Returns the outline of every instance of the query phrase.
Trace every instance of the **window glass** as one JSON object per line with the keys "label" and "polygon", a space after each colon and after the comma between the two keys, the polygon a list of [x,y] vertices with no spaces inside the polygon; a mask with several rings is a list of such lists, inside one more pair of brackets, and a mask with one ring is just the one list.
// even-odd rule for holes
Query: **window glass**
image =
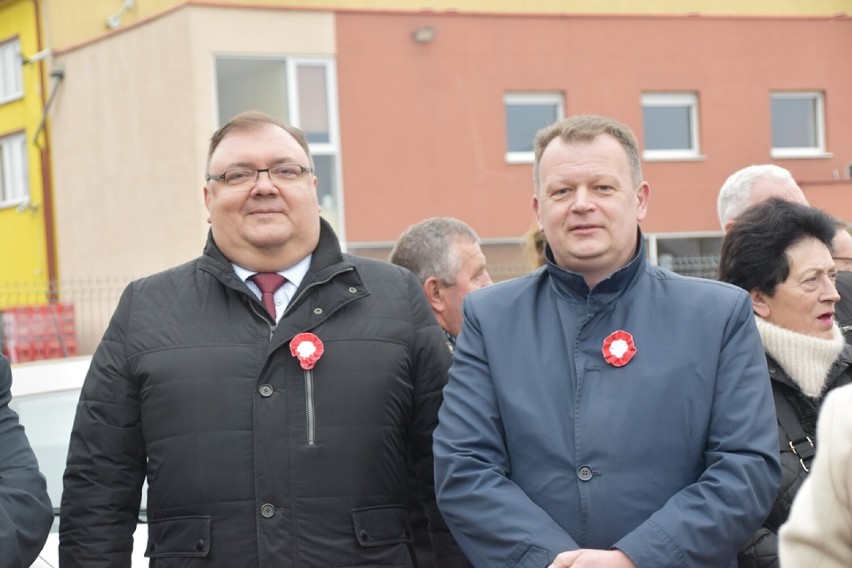
{"label": "window glass", "polygon": [[300,127],[305,133],[309,142],[314,143],[330,143],[328,102],[327,97],[328,90],[326,78],[326,67],[317,65],[298,65],[297,70],[299,102]]}
{"label": "window glass", "polygon": [[692,93],[649,93],[642,96],[644,159],[674,159],[695,158],[699,156],[697,114],[697,96]]}
{"label": "window glass", "polygon": [[791,96],[781,96],[777,95],[772,97],[771,107],[772,117],[772,148],[815,148],[819,146],[817,117],[818,111],[817,97],[813,95]]}
{"label": "window glass", "polygon": [[322,215],[332,226],[337,233],[339,227],[338,201],[334,192],[336,173],[336,168],[335,157],[331,155],[314,155],[313,158],[318,182],[317,193]]}
{"label": "window glass", "polygon": [[23,133],[0,138],[0,205],[16,205],[27,201],[29,197],[29,191],[28,168],[26,150],[26,139]]}
{"label": "window glass", "polygon": [[651,150],[692,150],[691,106],[651,106],[643,108],[643,119],[645,139],[645,148]]}
{"label": "window glass", "polygon": [[504,97],[507,148],[506,153],[506,159],[510,162],[532,162],[534,158],[533,151],[533,144],[536,131],[563,118],[562,96],[558,94],[511,94]]}
{"label": "window glass", "polygon": [[20,45],[18,39],[0,43],[0,104],[22,98],[23,94],[22,65],[20,54]]}
{"label": "window glass", "polygon": [[220,125],[224,124],[238,113],[250,110],[257,110],[289,122],[286,60],[273,59],[219,58],[216,62],[216,78],[218,102],[218,117]]}

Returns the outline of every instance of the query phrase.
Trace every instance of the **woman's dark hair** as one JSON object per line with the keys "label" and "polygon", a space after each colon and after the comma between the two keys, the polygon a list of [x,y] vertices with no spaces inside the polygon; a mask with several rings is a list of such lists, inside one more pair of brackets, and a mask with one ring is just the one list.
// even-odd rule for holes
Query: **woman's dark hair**
{"label": "woman's dark hair", "polygon": [[773,198],[746,210],[735,222],[723,240],[719,269],[719,279],[749,291],[756,289],[770,296],[774,295],[776,286],[788,278],[790,267],[786,253],[789,248],[805,238],[812,237],[823,243],[831,250],[836,230],[834,219],[821,210],[779,199]]}

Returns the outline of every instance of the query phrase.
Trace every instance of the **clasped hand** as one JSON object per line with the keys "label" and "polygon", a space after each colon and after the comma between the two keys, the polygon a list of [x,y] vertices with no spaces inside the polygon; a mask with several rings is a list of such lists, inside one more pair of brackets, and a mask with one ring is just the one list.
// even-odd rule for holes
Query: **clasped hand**
{"label": "clasped hand", "polygon": [[548,568],[634,568],[635,566],[628,556],[619,550],[610,550],[581,549],[564,552],[559,554]]}

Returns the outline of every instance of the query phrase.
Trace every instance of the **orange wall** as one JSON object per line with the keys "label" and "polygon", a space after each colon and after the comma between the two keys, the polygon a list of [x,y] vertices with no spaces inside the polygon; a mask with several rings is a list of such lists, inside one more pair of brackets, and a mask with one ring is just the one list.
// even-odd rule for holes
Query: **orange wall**
{"label": "orange wall", "polygon": [[[514,91],[559,91],[565,94],[566,114],[598,113],[616,117],[631,125],[642,143],[640,95],[645,91],[698,91],[702,161],[644,163],[645,175],[652,187],[651,213],[643,225],[646,232],[718,231],[715,209],[716,192],[729,173],[748,164],[771,162],[769,96],[771,90],[825,90],[827,158],[775,161],[803,181],[830,180],[837,169],[842,177],[852,159],[852,77],[847,59],[852,52],[852,18],[762,18],[618,16],[525,16],[343,12],[337,15],[338,72],[347,234],[349,242],[394,240],[408,224],[432,215],[454,215],[472,224],[484,238],[519,237],[531,223],[531,164],[506,165],[503,94]],[[813,204],[852,221],[852,183],[803,186]],[[420,25],[435,25],[438,34],[431,44],[417,44],[410,35]]]}

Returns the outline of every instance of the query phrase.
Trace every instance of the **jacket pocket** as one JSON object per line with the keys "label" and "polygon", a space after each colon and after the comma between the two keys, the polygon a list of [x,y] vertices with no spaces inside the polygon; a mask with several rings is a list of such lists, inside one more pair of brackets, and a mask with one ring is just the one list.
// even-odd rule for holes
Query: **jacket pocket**
{"label": "jacket pocket", "polygon": [[148,525],[149,536],[145,556],[152,558],[183,557],[206,557],[210,552],[211,516],[185,516],[154,520],[149,520]]}
{"label": "jacket pocket", "polygon": [[408,508],[398,505],[389,505],[355,509],[352,512],[355,534],[359,544],[363,547],[369,548],[396,544],[413,543],[413,539]]}

